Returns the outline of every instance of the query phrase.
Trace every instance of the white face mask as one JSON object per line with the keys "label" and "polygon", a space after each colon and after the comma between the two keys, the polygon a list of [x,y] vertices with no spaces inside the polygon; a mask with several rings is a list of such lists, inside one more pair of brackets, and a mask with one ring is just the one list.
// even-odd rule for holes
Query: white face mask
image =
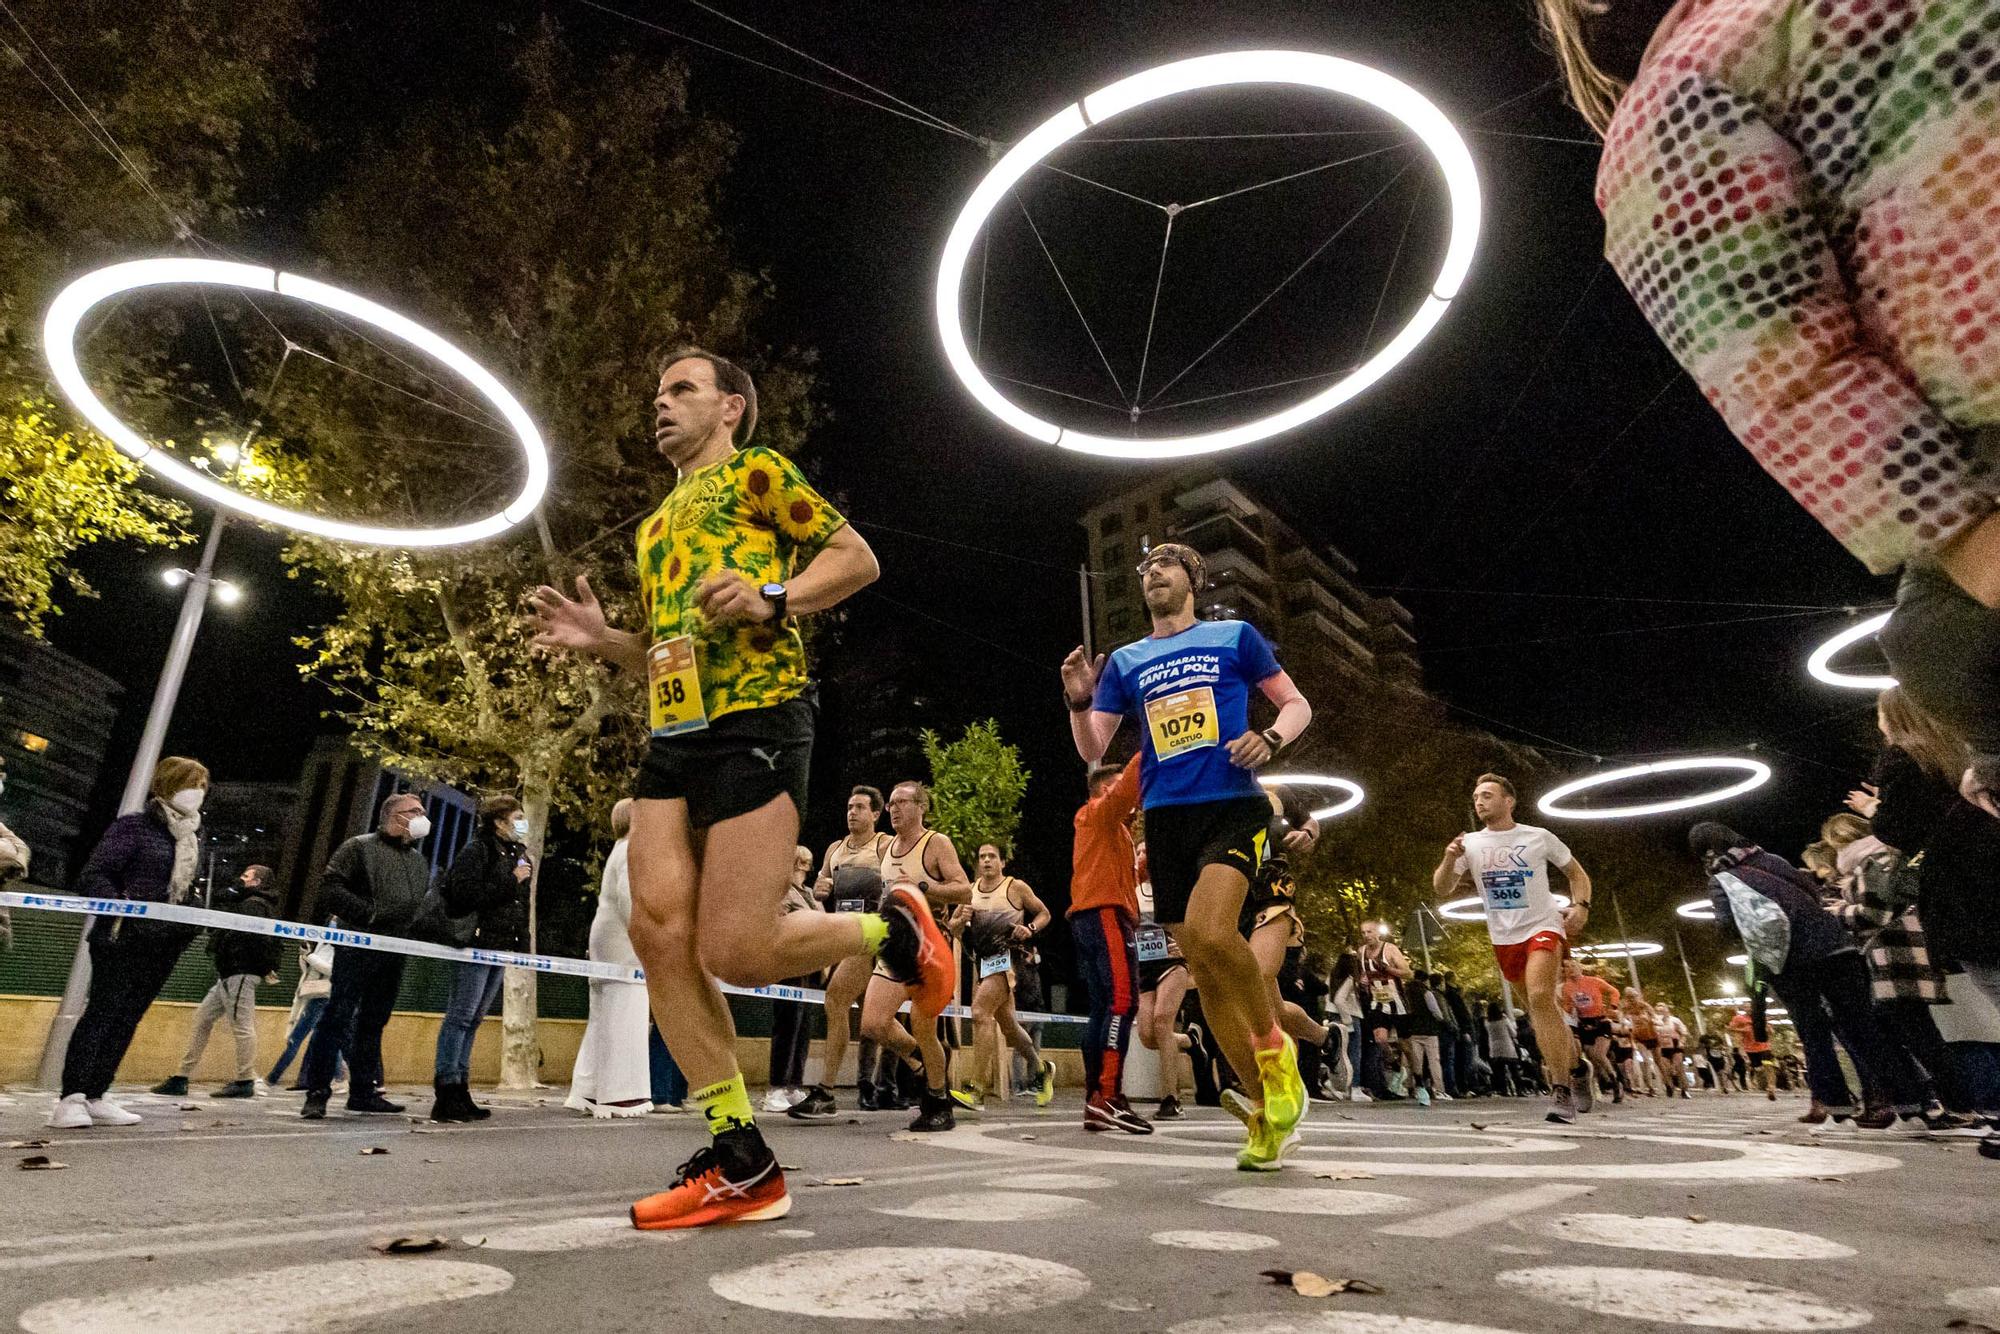
{"label": "white face mask", "polygon": [[512,833],[516,839],[524,843],[529,836],[529,822],[526,817],[516,817],[511,824]]}
{"label": "white face mask", "polygon": [[186,814],[192,814],[201,810],[205,797],[205,789],[197,788],[189,788],[177,791],[169,799],[169,805]]}
{"label": "white face mask", "polygon": [[409,820],[407,827],[407,836],[414,840],[421,840],[431,832],[432,824],[427,816],[419,814]]}

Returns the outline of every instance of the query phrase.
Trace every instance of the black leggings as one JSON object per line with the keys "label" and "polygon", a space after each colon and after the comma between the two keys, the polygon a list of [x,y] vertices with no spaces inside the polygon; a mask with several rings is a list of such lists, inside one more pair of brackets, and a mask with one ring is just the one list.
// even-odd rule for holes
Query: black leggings
{"label": "black leggings", "polygon": [[71,1035],[65,1057],[61,1088],[63,1097],[80,1092],[93,1101],[106,1093],[145,1013],[166,982],[191,936],[180,928],[165,932],[151,924],[120,922],[117,937],[93,937],[90,942],[91,975],[86,1006]]}

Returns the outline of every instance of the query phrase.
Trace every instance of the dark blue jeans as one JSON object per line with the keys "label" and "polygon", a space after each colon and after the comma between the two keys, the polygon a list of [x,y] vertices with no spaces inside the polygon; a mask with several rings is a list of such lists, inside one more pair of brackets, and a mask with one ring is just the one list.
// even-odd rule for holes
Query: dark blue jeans
{"label": "dark blue jeans", "polygon": [[327,1007],[329,998],[326,994],[305,999],[299,1018],[290,1031],[285,1048],[267,1075],[266,1082],[274,1086],[279,1084],[291,1062],[313,1033]]}
{"label": "dark blue jeans", "polygon": [[382,1083],[381,1033],[392,1013],[404,970],[405,956],[336,945],[332,986],[326,1009],[307,1049],[302,1080],[310,1096],[327,1097],[338,1061],[344,1056],[350,1073],[349,1101],[367,1098]]}
{"label": "dark blue jeans", "polygon": [[456,969],[446,1011],[440,1026],[435,1055],[435,1079],[439,1084],[468,1085],[471,1055],[478,1029],[502,990],[505,970],[499,965],[459,963]]}
{"label": "dark blue jeans", "polygon": [[688,1092],[687,1081],[658,1030],[657,1024],[649,1025],[649,1070],[652,1102],[656,1104],[678,1106],[685,1102]]}

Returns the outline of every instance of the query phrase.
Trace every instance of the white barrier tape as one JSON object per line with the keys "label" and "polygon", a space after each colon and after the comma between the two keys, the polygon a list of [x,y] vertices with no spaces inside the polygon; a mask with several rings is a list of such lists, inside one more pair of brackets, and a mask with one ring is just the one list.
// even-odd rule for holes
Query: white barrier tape
{"label": "white barrier tape", "polygon": [[[517,967],[544,973],[626,983],[644,983],[644,969],[588,960],[483,949],[459,949],[418,940],[165,903],[0,891],[0,906],[75,914],[153,920],[266,936],[297,943],[321,943],[450,961]],[[750,989],[717,983],[725,994],[818,1004],[825,1002],[825,991],[779,984]],[[1016,1016],[1023,1023],[1087,1024],[1087,1016],[1021,1011]],[[948,1017],[971,1018],[970,1007],[953,1004],[943,1012]]]}

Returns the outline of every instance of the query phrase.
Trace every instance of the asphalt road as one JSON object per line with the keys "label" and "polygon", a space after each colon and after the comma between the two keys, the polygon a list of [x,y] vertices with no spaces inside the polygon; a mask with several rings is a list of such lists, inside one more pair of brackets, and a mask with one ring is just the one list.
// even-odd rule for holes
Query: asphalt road
{"label": "asphalt road", "polygon": [[[796,1201],[786,1220],[697,1233],[638,1234],[624,1224],[625,1203],[662,1185],[702,1132],[689,1116],[591,1123],[561,1109],[559,1095],[505,1100],[482,1126],[431,1128],[402,1117],[296,1120],[296,1094],[235,1103],[120,1095],[147,1120],[126,1130],[44,1131],[46,1095],[1,1094],[0,1318],[28,1331],[586,1330],[800,1330],[905,1321],[951,1329],[1229,1334],[1310,1330],[1408,1334],[1663,1328],[1940,1330],[1957,1318],[2000,1328],[2000,1169],[1965,1140],[1800,1127],[1796,1099],[1643,1100],[1587,1117],[1575,1131],[1545,1125],[1538,1104],[1485,1100],[1426,1109],[1315,1103],[1305,1149],[1281,1175],[1235,1173],[1236,1124],[1207,1109],[1151,1138],[1088,1135],[1073,1103],[968,1117],[952,1135],[909,1137],[895,1114],[859,1114],[811,1127],[766,1117]],[[1364,1280],[1381,1291],[1310,1297],[1259,1276],[1269,1268]],[[371,1244],[402,1236],[445,1239],[439,1251],[384,1257]],[[32,1153],[68,1164],[60,1171],[14,1171]]]}

